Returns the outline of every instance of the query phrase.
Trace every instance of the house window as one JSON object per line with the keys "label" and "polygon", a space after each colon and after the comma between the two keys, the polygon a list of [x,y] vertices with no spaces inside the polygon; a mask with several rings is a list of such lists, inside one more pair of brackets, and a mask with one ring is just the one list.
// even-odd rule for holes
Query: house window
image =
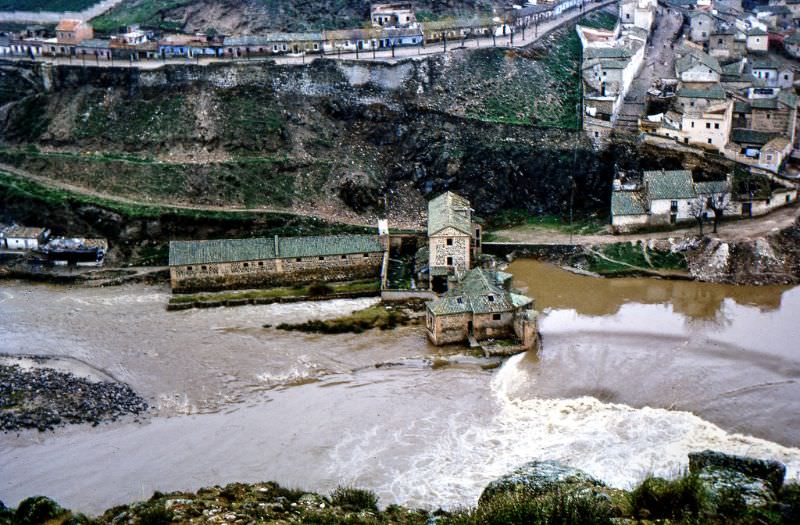
{"label": "house window", "polygon": [[719,123],[715,123],[714,126],[715,129],[720,129],[720,125]]}
{"label": "house window", "polygon": [[448,266],[452,266],[453,264],[453,257],[447,257],[446,259],[446,263]]}
{"label": "house window", "polygon": [[324,261],[325,259],[325,257],[323,256],[319,256],[319,258],[317,258],[321,261]]}
{"label": "house window", "polygon": [[192,271],[193,267],[191,266],[187,266],[186,270],[188,271]]}
{"label": "house window", "polygon": [[671,201],[670,210],[672,213],[677,212],[678,208],[678,202],[677,200],[673,200]]}
{"label": "house window", "polygon": [[493,314],[493,317],[492,317],[494,321],[498,321],[501,320],[501,314]]}
{"label": "house window", "polygon": [[691,101],[690,104],[691,107],[694,107],[695,106],[695,102],[693,101]]}
{"label": "house window", "polygon": [[460,297],[458,297],[457,300],[457,304],[461,304],[463,303],[463,299]]}
{"label": "house window", "polygon": [[595,131],[594,133],[594,137],[597,138],[599,137],[599,132]]}
{"label": "house window", "polygon": [[603,76],[607,76],[607,72],[605,71],[603,71]]}
{"label": "house window", "polygon": [[494,302],[494,297],[493,295],[489,295],[487,298],[489,302]]}
{"label": "house window", "polygon": [[201,266],[201,270],[203,270],[203,271],[207,270],[207,266],[203,265],[205,266]]}
{"label": "house window", "polygon": [[767,161],[772,161],[773,157],[773,155],[772,154],[768,154],[767,157]]}
{"label": "house window", "polygon": [[259,267],[263,267],[264,263],[261,261],[259,261],[258,264]]}
{"label": "house window", "polygon": [[694,128],[695,126],[695,122],[693,121],[691,121],[691,128]]}
{"label": "house window", "polygon": [[341,258],[343,260],[347,259],[347,256],[345,255],[341,255],[340,259]]}
{"label": "house window", "polygon": [[711,123],[706,123],[706,128],[709,129],[711,128]]}
{"label": "house window", "polygon": [[297,258],[296,257],[295,262],[302,262],[302,259],[301,258]]}
{"label": "house window", "polygon": [[767,113],[766,115],[766,119],[771,119],[771,114]]}
{"label": "house window", "polygon": [[368,253],[364,253],[363,256],[365,258],[369,257],[369,254]]}
{"label": "house window", "polygon": [[713,142],[714,141],[710,138],[708,138],[707,141],[708,144],[712,144]]}
{"label": "house window", "polygon": [[452,246],[453,244],[453,240],[452,238],[448,238],[446,241],[446,245],[448,246]]}
{"label": "house window", "polygon": [[247,268],[248,266],[249,268],[249,264],[250,263],[247,262],[243,263],[243,267]]}

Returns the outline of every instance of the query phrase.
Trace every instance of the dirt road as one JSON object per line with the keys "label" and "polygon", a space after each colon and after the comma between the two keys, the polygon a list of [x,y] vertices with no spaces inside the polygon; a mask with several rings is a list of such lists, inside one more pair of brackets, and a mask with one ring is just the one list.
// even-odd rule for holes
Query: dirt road
{"label": "dirt road", "polygon": [[[572,244],[593,245],[623,242],[647,241],[653,239],[681,238],[697,235],[699,230],[696,226],[663,232],[654,232],[639,234],[626,234],[614,235],[609,232],[589,235],[570,235],[556,229],[531,226],[521,226],[493,232],[497,239],[496,243],[562,245]],[[775,211],[765,216],[752,219],[725,221],[719,227],[716,237],[725,240],[736,240],[760,237],[791,226],[800,216],[800,207],[796,204]],[[704,229],[704,233],[712,234],[712,225],[708,224]]]}

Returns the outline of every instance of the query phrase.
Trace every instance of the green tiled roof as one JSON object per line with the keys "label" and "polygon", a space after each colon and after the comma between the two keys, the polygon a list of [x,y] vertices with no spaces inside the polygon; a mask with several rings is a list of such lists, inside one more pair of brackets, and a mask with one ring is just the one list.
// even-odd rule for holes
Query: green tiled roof
{"label": "green tiled roof", "polygon": [[697,195],[709,195],[713,194],[726,193],[730,191],[729,185],[727,181],[723,180],[724,181],[715,181],[701,182],[695,183],[695,187]]}
{"label": "green tiled roof", "polygon": [[590,48],[585,50],[584,55],[585,59],[595,58],[616,59],[626,59],[632,57],[631,52],[624,48],[612,47],[610,48]]}
{"label": "green tiled roof", "polygon": [[195,264],[231,262],[285,258],[307,257],[382,252],[383,248],[378,237],[373,235],[334,235],[324,236],[277,238],[225,239],[190,241],[170,241],[169,266]]}
{"label": "green tiled roof", "polygon": [[748,36],[767,36],[767,32],[759,28],[754,28],[748,32]]}
{"label": "green tiled roof", "polygon": [[612,215],[616,216],[631,215],[641,215],[647,213],[647,209],[644,201],[640,193],[635,191],[614,191],[612,194],[611,205]]}
{"label": "green tiled roof", "polygon": [[462,197],[452,192],[447,192],[428,202],[428,235],[433,235],[446,228],[450,227],[471,236],[471,213],[469,201]]}
{"label": "green tiled roof", "polygon": [[749,144],[764,145],[780,134],[777,133],[760,131],[742,128],[734,128],[731,133],[731,138],[732,142]]}
{"label": "green tiled roof", "polygon": [[751,69],[776,69],[780,68],[780,64],[773,60],[769,58],[764,58],[760,59],[756,58],[751,61]]}
{"label": "green tiled roof", "polygon": [[722,69],[717,59],[701,51],[695,51],[685,55],[676,61],[676,69],[680,74],[692,68],[697,64],[701,64],[718,73],[722,73]]}
{"label": "green tiled roof", "polygon": [[695,193],[693,184],[692,173],[688,170],[674,170],[672,171],[645,171],[643,174],[643,181],[647,189],[649,200],[680,199],[695,198]]}
{"label": "green tiled roof", "polygon": [[427,307],[433,315],[449,315],[473,312],[479,314],[509,312],[533,303],[533,299],[522,295],[508,293],[501,285],[502,275],[476,268],[467,273],[460,282],[452,284],[450,289],[440,298],[427,303]]}
{"label": "green tiled roof", "polygon": [[609,59],[607,60],[602,60],[601,65],[603,69],[624,69],[629,64],[626,61]]}
{"label": "green tiled roof", "polygon": [[778,102],[776,98],[762,98],[758,99],[752,99],[750,103],[751,107],[757,109],[776,109],[778,104],[776,103]]}
{"label": "green tiled roof", "polygon": [[726,96],[724,89],[717,84],[715,84],[708,88],[682,88],[678,90],[677,95],[678,97],[691,98],[702,98],[724,100]]}
{"label": "green tiled roof", "polygon": [[735,101],[734,106],[734,113],[750,113],[752,109],[751,105],[749,103],[742,101]]}

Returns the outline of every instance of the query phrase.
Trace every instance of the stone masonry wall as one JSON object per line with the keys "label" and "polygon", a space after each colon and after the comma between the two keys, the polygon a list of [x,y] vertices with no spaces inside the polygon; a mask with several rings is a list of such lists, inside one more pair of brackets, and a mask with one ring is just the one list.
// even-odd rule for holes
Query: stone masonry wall
{"label": "stone masonry wall", "polygon": [[[470,261],[471,239],[470,237],[454,230],[451,233],[446,231],[442,234],[438,234],[429,239],[429,266],[434,267],[440,267],[451,266],[447,264],[447,257],[453,257],[452,266],[467,269],[470,267]],[[452,245],[447,246],[447,239],[452,239]]]}
{"label": "stone masonry wall", "polygon": [[173,292],[191,292],[207,290],[223,290],[228,289],[270,287],[305,284],[316,281],[329,282],[380,277],[383,252],[361,253],[340,256],[312,257],[255,261],[174,266],[170,268],[171,285]]}

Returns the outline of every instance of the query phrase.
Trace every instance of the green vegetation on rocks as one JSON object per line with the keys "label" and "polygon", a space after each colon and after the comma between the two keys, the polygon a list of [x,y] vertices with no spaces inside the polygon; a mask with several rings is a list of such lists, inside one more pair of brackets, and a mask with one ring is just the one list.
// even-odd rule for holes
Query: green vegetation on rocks
{"label": "green vegetation on rocks", "polygon": [[310,320],[299,324],[283,323],[278,325],[277,329],[317,333],[333,334],[348,333],[361,333],[369,329],[378,328],[382,330],[388,330],[411,323],[412,319],[404,308],[382,304],[357,311],[349,315],[327,320]]}
{"label": "green vegetation on rocks", "polygon": [[[655,525],[795,525],[800,511],[800,486],[792,484],[774,488],[770,481],[766,485],[772,496],[767,505],[757,506],[731,498],[710,498],[712,488],[696,469],[671,480],[649,477],[630,492],[610,488],[582,471],[551,461],[529,463],[489,485],[475,508],[428,511],[392,505],[380,510],[377,496],[370,491],[350,486],[336,488],[329,497],[294,489],[285,489],[274,483],[232,484],[201,489],[196,492],[155,493],[148,501],[113,507],[94,519],[75,514],[40,496],[23,501],[17,510],[5,509],[0,503],[0,525],[47,523],[51,525],[61,525],[82,523],[99,525],[129,523],[134,525],[219,523],[221,518],[230,523],[297,523],[367,525],[395,524],[400,525]],[[748,458],[727,456],[725,468],[719,468],[729,474],[748,472]]]}
{"label": "green vegetation on rocks", "polygon": [[618,243],[608,244],[585,250],[582,254],[574,258],[573,265],[592,272],[607,276],[633,274],[637,272],[659,272],[657,271],[684,273],[687,268],[687,262],[685,256],[679,252],[674,252],[668,249],[656,249],[638,240],[634,243]]}

